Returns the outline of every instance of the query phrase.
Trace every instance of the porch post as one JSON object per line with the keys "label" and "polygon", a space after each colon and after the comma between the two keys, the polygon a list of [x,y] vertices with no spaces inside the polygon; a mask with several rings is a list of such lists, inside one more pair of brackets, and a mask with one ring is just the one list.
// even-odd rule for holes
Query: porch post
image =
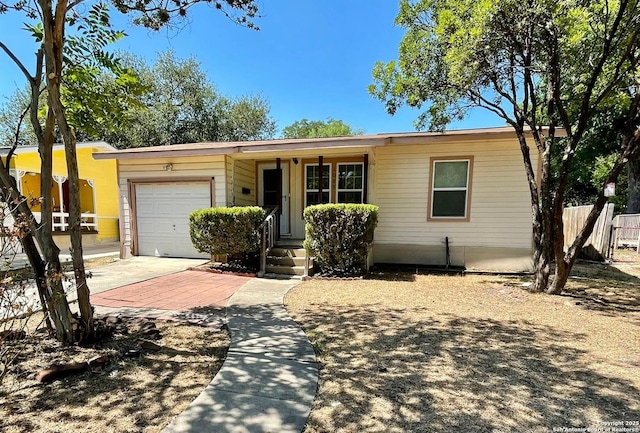
{"label": "porch post", "polygon": [[65,210],[64,207],[64,200],[63,189],[62,185],[67,179],[66,177],[58,175],[53,175],[53,180],[57,183],[58,187],[58,194],[60,214],[60,226],[61,230],[66,231],[66,219],[64,215]]}
{"label": "porch post", "polygon": [[369,161],[368,154],[366,153],[364,154],[363,179],[363,203],[367,204],[368,182],[368,169]]}
{"label": "porch post", "polygon": [[64,206],[63,189],[62,185],[67,179],[66,177],[58,175],[53,175],[53,180],[57,183],[58,189],[58,196],[60,212],[64,212],[65,211]]}
{"label": "porch post", "polygon": [[22,194],[22,178],[25,176],[26,172],[25,170],[17,169],[14,170],[15,176],[16,186],[19,192]]}
{"label": "porch post", "polygon": [[276,190],[277,198],[276,202],[278,207],[278,212],[274,215],[275,219],[274,227],[273,228],[275,232],[275,239],[273,239],[274,242],[280,238],[280,215],[282,215],[282,178],[281,159],[276,157]]}
{"label": "porch post", "polygon": [[91,220],[93,221],[95,230],[98,231],[97,205],[96,194],[95,185],[93,180],[91,179],[86,179],[87,183],[92,189],[92,197],[93,203],[91,212],[96,216]]}
{"label": "porch post", "polygon": [[323,156],[319,156],[318,159],[318,163],[319,167],[318,172],[319,177],[318,198],[318,203],[321,204],[323,203],[323,198],[322,200],[323,194]]}
{"label": "porch post", "polygon": [[282,215],[282,179],[281,160],[280,158],[276,158],[276,168],[277,176],[276,174],[277,181],[276,190],[277,198],[278,214]]}

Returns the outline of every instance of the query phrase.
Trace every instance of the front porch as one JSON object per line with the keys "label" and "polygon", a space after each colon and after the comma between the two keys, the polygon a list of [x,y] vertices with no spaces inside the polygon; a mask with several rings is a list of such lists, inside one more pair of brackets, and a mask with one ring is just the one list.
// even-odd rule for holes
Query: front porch
{"label": "front porch", "polygon": [[[53,175],[54,184],[50,192],[53,203],[52,228],[54,232],[67,232],[69,227],[69,189],[67,177],[60,175]],[[12,170],[12,174],[16,180],[20,192],[27,200],[37,222],[41,222],[41,201],[43,195],[41,191],[41,174],[37,172],[20,170]],[[92,179],[80,179],[80,205],[83,210],[81,214],[81,228],[88,233],[98,233],[98,219],[96,211],[96,196],[94,183]]]}
{"label": "front porch", "polygon": [[268,210],[268,215],[262,226],[260,269],[259,275],[282,275],[302,277],[313,274],[314,260],[306,256],[303,246],[305,235],[304,209],[308,206],[327,203],[367,203],[370,187],[370,155],[366,148],[329,150],[320,155],[315,151],[299,151],[297,156],[280,157],[276,152],[271,159],[261,155],[260,159],[252,158],[246,154],[235,155],[226,158],[227,188],[227,206],[259,206]]}
{"label": "front porch", "polygon": [[277,228],[274,241],[302,240],[305,236],[304,209],[311,205],[327,203],[367,203],[370,198],[371,184],[372,157],[366,148],[357,149],[339,149],[319,155],[317,151],[298,151],[299,156],[280,157],[277,152],[270,158],[262,156],[258,159],[247,154],[239,154],[226,158],[227,206],[247,206],[256,205],[268,209],[277,209]]}

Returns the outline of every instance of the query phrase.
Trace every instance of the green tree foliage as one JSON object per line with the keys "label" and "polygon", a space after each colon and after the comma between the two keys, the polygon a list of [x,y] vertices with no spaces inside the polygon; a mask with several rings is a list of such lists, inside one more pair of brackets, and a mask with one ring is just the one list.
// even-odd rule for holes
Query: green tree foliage
{"label": "green tree foliage", "polygon": [[143,60],[130,55],[126,57],[126,62],[136,73],[147,90],[142,94],[139,105],[132,105],[123,115],[127,125],[118,129],[106,129],[90,136],[94,139],[102,139],[119,148],[140,147],[210,141],[237,141],[267,139],[272,138],[276,129],[275,121],[270,117],[270,106],[264,98],[254,95],[229,98],[218,93],[196,60],[191,58],[185,60],[177,59],[172,51],[159,55],[152,66],[147,65]]}
{"label": "green tree foliage", "polygon": [[[24,218],[30,229],[21,241],[34,272],[43,307],[54,322],[56,336],[61,342],[72,343],[93,336],[93,316],[82,256],[82,242],[79,197],[79,182],[76,151],[76,128],[86,125],[87,118],[96,118],[101,111],[105,118],[119,119],[108,108],[110,101],[97,104],[90,100],[73,107],[71,96],[82,98],[76,93],[93,90],[86,87],[87,80],[94,81],[100,72],[91,69],[91,63],[83,63],[87,68],[76,69],[65,60],[75,52],[85,53],[110,70],[118,67],[113,57],[102,50],[109,42],[120,37],[119,33],[111,31],[107,5],[99,1],[85,0],[57,0],[53,1],[35,0],[12,2],[0,0],[0,13],[14,14],[13,19],[40,22],[42,26],[26,25],[39,44],[35,57],[35,69],[32,73],[5,42],[0,41],[0,48],[23,73],[29,85],[30,102],[28,116],[38,142],[41,164],[41,191],[50,191],[52,186],[52,150],[57,131],[64,143],[69,185],[69,228],[72,257],[80,317],[72,315],[60,280],[62,275],[59,258],[59,250],[51,235],[52,203],[50,197],[42,197],[41,223],[36,222],[28,206],[21,202],[14,214],[15,219]],[[212,2],[200,0],[179,0],[168,2],[161,0],[114,0],[110,3],[120,12],[131,15],[134,23],[156,30],[162,27],[183,23],[191,8],[201,3],[223,13],[233,21],[251,27],[258,10],[254,0],[223,0]],[[14,179],[8,175],[12,150],[0,166],[0,180],[15,202],[20,201]],[[38,114],[39,100],[45,84],[47,103],[42,125]],[[133,83],[129,78],[115,84],[125,87]],[[92,44],[93,32],[85,30],[93,26],[97,32]],[[85,112],[92,112],[91,117],[82,117]],[[74,39],[74,26],[80,37]],[[95,97],[105,98],[100,91]],[[66,89],[75,89],[66,95]],[[67,88],[64,79],[68,77]]]}
{"label": "green tree foliage", "polygon": [[320,120],[312,121],[305,119],[297,121],[283,129],[283,138],[309,138],[332,137],[362,135],[363,131],[360,129],[354,129],[350,126],[341,120],[337,120],[330,117],[325,122]]}
{"label": "green tree foliage", "polygon": [[[119,148],[125,148],[209,141],[241,141],[269,139],[275,135],[276,124],[271,116],[268,102],[260,96],[252,95],[230,98],[219,94],[201,69],[200,64],[193,58],[180,60],[170,51],[159,55],[151,67],[142,59],[126,53],[109,54],[114,69],[94,66],[84,69],[76,67],[71,80],[66,79],[63,96],[79,139],[87,141],[94,140],[104,140]],[[28,98],[23,91],[17,91],[0,110],[0,142],[9,145],[13,141],[15,125],[24,105],[28,107]],[[32,144],[36,142],[31,128],[24,122],[20,132],[20,144]],[[45,112],[41,109],[41,122]]]}
{"label": "green tree foliage", "polygon": [[[42,86],[42,70],[46,63],[45,28],[42,23],[26,24],[26,29],[42,48],[36,52],[36,74],[30,74],[20,60],[16,58],[4,43],[0,42],[0,46],[24,73],[29,85],[27,92],[17,94],[14,105],[18,110],[13,127],[15,131],[8,144],[12,147],[0,169],[0,180],[8,199],[18,204],[12,211],[15,221],[21,221],[31,229],[22,236],[23,247],[34,270],[42,307],[46,313],[47,323],[60,341],[68,343],[93,337],[93,310],[91,306],[82,256],[77,164],[75,148],[64,146],[70,188],[69,229],[76,290],[80,314],[79,321],[72,313],[64,293],[59,250],[52,237],[52,201],[50,192],[52,184],[52,147],[58,132],[64,141],[65,132],[75,138],[72,128],[80,125],[90,117],[96,125],[102,122],[96,114],[110,109],[118,113],[121,107],[117,102],[128,99],[127,93],[135,93],[135,86],[120,84],[115,93],[98,94],[93,83],[98,73],[114,75],[121,83],[136,84],[136,78],[130,76],[128,71],[120,67],[118,59],[104,51],[105,47],[121,38],[123,33],[114,31],[110,26],[108,8],[99,2],[89,9],[83,16],[70,19],[68,25],[69,31],[66,38],[69,47],[67,55],[57,60],[63,71],[54,89],[57,98],[53,98],[50,87]],[[41,189],[44,193],[41,200],[42,208],[40,224],[36,223],[28,205],[17,196],[17,191],[8,170],[12,153],[25,137],[20,135],[26,131],[25,117],[30,120],[30,138],[38,145],[41,162]],[[60,108],[68,107],[68,117],[61,123],[56,120],[53,106]],[[124,95],[123,99],[115,99],[119,95]],[[34,237],[40,248],[36,249]],[[109,97],[116,101],[106,101]]]}
{"label": "green tree foliage", "polygon": [[[637,156],[640,139],[640,74],[638,70],[640,51],[640,17],[638,0],[575,2],[567,0],[534,0],[524,3],[514,0],[496,2],[467,0],[402,0],[396,22],[407,31],[400,45],[399,60],[375,65],[370,93],[384,102],[391,115],[403,104],[424,109],[415,124],[420,128],[442,129],[453,120],[462,119],[469,108],[481,107],[496,114],[514,129],[520,146],[531,197],[536,279],[532,290],[561,293],[570,270],[606,201],[603,191],[604,183],[615,181],[627,162]],[[585,146],[590,132],[599,115],[616,106],[623,107],[627,113],[616,132],[616,160],[599,186],[593,209],[580,233],[569,245],[564,245],[562,214],[575,155]],[[538,152],[543,163],[540,177],[530,157],[531,150]],[[567,138],[561,141],[557,135],[557,128],[565,129]],[[550,283],[551,261],[556,263],[554,278]],[[555,168],[553,155],[561,155]]]}
{"label": "green tree foliage", "polygon": [[[587,205],[595,202],[609,172],[615,164],[620,144],[620,130],[624,128],[624,119],[628,116],[624,107],[615,106],[594,116],[591,126],[586,133],[582,144],[577,150],[568,177],[567,191],[565,197],[565,204],[570,206]],[[616,196],[609,198],[609,202],[614,203],[616,212],[624,212],[627,207],[629,199],[629,186],[627,172],[623,171],[619,176],[616,183]],[[562,157],[561,148],[557,147],[553,156],[553,169],[556,174],[561,167]]]}
{"label": "green tree foliage", "polygon": [[[37,143],[37,139],[28,119],[30,100],[31,102],[30,90],[26,88],[24,89],[17,89],[0,107],[0,146],[6,147],[10,147],[17,143],[17,145],[33,145]],[[46,103],[46,98],[43,102]]]}
{"label": "green tree foliage", "polygon": [[[121,58],[114,54],[106,51],[106,47],[119,41],[125,36],[124,32],[114,30],[109,24],[108,7],[104,4],[96,4],[82,20],[74,19],[68,29],[67,44],[67,52],[64,57],[64,74],[61,81],[61,97],[67,113],[69,123],[74,129],[78,138],[83,140],[90,139],[106,132],[117,131],[130,126],[125,115],[131,108],[140,106],[140,99],[148,87],[142,84],[136,72],[124,64]],[[0,108],[0,144],[9,147],[15,144],[22,145],[36,145],[38,141],[32,126],[20,116],[28,112],[31,101],[30,88],[16,90]],[[47,91],[45,86],[41,86],[38,101],[38,117],[40,125],[44,128],[47,111]],[[42,23],[25,25],[27,29],[35,40],[41,43],[44,36]],[[56,141],[61,142],[62,138],[56,129]]]}

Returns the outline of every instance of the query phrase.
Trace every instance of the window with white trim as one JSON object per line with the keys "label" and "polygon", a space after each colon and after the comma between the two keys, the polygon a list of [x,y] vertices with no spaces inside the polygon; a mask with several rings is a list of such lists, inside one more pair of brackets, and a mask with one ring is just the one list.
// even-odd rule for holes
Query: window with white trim
{"label": "window with white trim", "polygon": [[330,202],[331,180],[331,164],[323,164],[322,200],[319,201],[320,182],[319,165],[317,164],[305,164],[305,207],[317,204]]}
{"label": "window with white trim", "polygon": [[469,183],[471,159],[447,160],[437,160],[433,161],[432,169],[431,190],[431,202],[430,218],[443,218],[464,219],[468,217]]}
{"label": "window with white trim", "polygon": [[362,203],[363,201],[364,163],[337,163],[337,203]]}

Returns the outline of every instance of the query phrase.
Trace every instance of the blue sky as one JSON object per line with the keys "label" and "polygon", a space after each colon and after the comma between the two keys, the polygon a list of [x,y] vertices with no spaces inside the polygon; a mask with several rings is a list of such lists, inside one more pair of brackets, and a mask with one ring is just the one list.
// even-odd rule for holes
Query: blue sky
{"label": "blue sky", "polygon": [[[216,11],[205,6],[200,6],[192,10],[187,24],[180,30],[153,32],[130,25],[130,18],[114,12],[112,18],[115,28],[125,30],[128,36],[114,46],[153,61],[157,53],[173,49],[177,57],[184,58],[192,56],[200,62],[203,70],[221,93],[231,97],[246,94],[260,94],[270,102],[272,114],[280,129],[302,118],[321,120],[330,117],[341,120],[368,133],[414,131],[413,122],[420,112],[405,108],[392,117],[387,114],[382,103],[368,95],[367,87],[371,82],[371,72],[376,60],[389,61],[397,58],[398,46],[404,32],[393,24],[398,8],[396,0],[258,0],[262,17],[255,20],[261,31],[254,31],[234,24]],[[24,20],[22,14],[8,13],[0,16],[0,40],[10,47],[29,68],[33,63],[35,46],[22,29]],[[4,53],[0,51],[0,100],[10,95],[16,87],[24,86],[25,81],[19,70]],[[502,126],[503,122],[486,112],[477,109],[462,122],[452,124],[449,129]]]}

